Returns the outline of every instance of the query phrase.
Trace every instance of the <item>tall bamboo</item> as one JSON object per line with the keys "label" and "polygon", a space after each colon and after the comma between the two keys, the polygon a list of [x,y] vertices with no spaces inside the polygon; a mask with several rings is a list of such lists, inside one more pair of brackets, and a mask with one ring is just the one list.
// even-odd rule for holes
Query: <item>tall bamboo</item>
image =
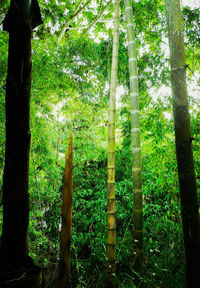
{"label": "tall bamboo", "polygon": [[108,122],[108,164],[107,162],[108,176],[107,186],[108,192],[108,205],[107,228],[107,248],[108,280],[108,287],[110,288],[114,287],[114,279],[116,267],[115,262],[115,256],[116,234],[116,230],[115,207],[115,120],[116,98],[117,75],[118,69],[118,64],[119,42],[119,0],[115,0],[115,5],[114,22],[113,41],[112,60],[111,81],[110,102]]}
{"label": "tall bamboo", "polygon": [[132,7],[131,0],[125,0],[125,12],[126,18],[127,36],[128,44],[129,66],[130,88],[131,115],[131,134],[132,162],[132,170],[133,192],[133,222],[134,260],[134,269],[137,271],[141,271],[143,262],[143,206],[142,183],[142,162],[141,157],[140,134],[139,101],[138,74],[137,73],[137,58],[135,37],[135,33],[133,17],[133,11]]}
{"label": "tall bamboo", "polygon": [[72,134],[71,132],[69,140],[68,152],[66,153],[66,157],[64,175],[63,199],[62,214],[62,224],[60,236],[61,243],[60,252],[60,259],[59,284],[59,288],[66,288],[70,287],[70,244],[72,229],[72,204],[73,182],[73,143]]}
{"label": "tall bamboo", "polygon": [[171,75],[171,83],[173,102],[173,107],[175,131],[176,152],[178,168],[179,183],[180,195],[181,199],[182,219],[185,249],[186,271],[186,284],[188,288],[192,288],[199,287],[200,283],[199,276],[199,268],[198,264],[200,257],[200,234],[199,207],[193,158],[192,147],[192,140],[190,128],[190,120],[188,99],[186,79],[186,69],[187,67],[185,57],[184,41],[182,24],[181,9],[179,0],[165,0],[166,13],[167,17],[169,43],[170,53]]}

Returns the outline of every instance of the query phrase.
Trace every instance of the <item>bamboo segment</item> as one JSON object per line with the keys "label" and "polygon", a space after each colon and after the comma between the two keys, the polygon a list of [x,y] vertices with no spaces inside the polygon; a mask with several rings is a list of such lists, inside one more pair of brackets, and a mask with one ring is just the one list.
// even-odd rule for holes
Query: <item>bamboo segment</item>
{"label": "bamboo segment", "polygon": [[131,125],[132,165],[133,196],[133,239],[134,252],[133,259],[134,269],[138,272],[142,270],[143,260],[143,207],[142,184],[142,162],[141,158],[140,137],[140,130],[139,107],[139,91],[138,84],[137,63],[136,46],[135,37],[135,33],[133,19],[133,11],[132,7],[131,0],[125,0],[125,9],[128,45],[129,65],[130,89],[131,116]]}
{"label": "bamboo segment", "polygon": [[193,157],[192,146],[192,141],[190,125],[189,107],[186,80],[186,64],[183,31],[180,4],[178,0],[165,0],[166,13],[167,17],[170,54],[171,74],[171,83],[173,102],[173,107],[175,131],[176,152],[178,168],[179,184],[181,201],[183,230],[185,250],[186,268],[186,284],[187,288],[191,288],[199,286],[199,267],[197,264],[200,258],[200,231],[199,208],[196,180]]}
{"label": "bamboo segment", "polygon": [[72,205],[73,183],[73,143],[72,134],[71,132],[69,140],[68,152],[66,153],[66,157],[64,175],[63,201],[62,212],[62,224],[60,236],[61,243],[60,252],[60,259],[59,284],[59,288],[66,288],[70,287],[69,281],[70,279],[70,244],[72,229]]}
{"label": "bamboo segment", "polygon": [[108,287],[110,288],[114,287],[114,283],[116,267],[115,262],[115,255],[116,233],[115,206],[115,145],[115,119],[116,97],[117,76],[118,66],[119,40],[119,0],[115,0],[115,5],[114,27],[113,36],[113,41],[112,62],[111,81],[110,104],[108,122],[108,158],[107,162],[108,176],[107,186],[108,190],[108,205],[107,228],[107,249],[108,279]]}

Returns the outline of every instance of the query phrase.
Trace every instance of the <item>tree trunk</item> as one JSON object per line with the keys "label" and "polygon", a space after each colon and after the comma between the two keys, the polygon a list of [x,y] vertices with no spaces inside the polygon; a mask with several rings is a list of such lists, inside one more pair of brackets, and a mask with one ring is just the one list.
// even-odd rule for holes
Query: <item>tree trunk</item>
{"label": "tree trunk", "polygon": [[70,287],[70,245],[72,229],[72,204],[73,182],[73,151],[72,132],[70,135],[68,151],[66,157],[64,176],[63,202],[62,211],[62,224],[60,237],[61,241],[60,267],[59,276],[59,288],[66,288]]}
{"label": "tree trunk", "polygon": [[29,205],[28,182],[30,139],[31,138],[29,125],[30,111],[31,70],[31,45],[32,29],[42,23],[39,7],[36,0],[31,1],[25,0],[12,1],[9,10],[3,22],[4,31],[9,31],[8,72],[6,86],[6,142],[5,163],[3,185],[3,226],[0,255],[1,256],[0,265],[0,271],[4,273],[21,269],[31,263],[27,249],[27,233],[29,218]]}
{"label": "tree trunk", "polygon": [[129,65],[130,89],[131,113],[131,135],[132,143],[131,147],[132,151],[132,170],[133,192],[133,237],[134,257],[133,266],[135,270],[139,272],[142,270],[143,260],[143,206],[142,183],[142,162],[141,158],[140,135],[139,102],[138,73],[137,75],[137,58],[135,38],[135,32],[133,18],[133,12],[132,5],[130,0],[125,0],[125,9],[128,45]]}
{"label": "tree trunk", "polygon": [[108,236],[107,241],[107,255],[108,261],[107,259],[108,271],[108,287],[110,288],[114,287],[115,272],[116,268],[115,259],[116,232],[115,206],[115,120],[116,98],[117,75],[118,67],[119,40],[119,0],[115,0],[115,5],[114,27],[113,36],[113,43],[112,60],[111,81],[110,104],[109,112],[108,125],[108,161],[107,165],[108,173],[108,181],[107,185],[108,189],[108,206],[107,229]]}
{"label": "tree trunk", "polygon": [[192,140],[190,128],[190,121],[186,79],[186,68],[184,44],[183,31],[180,4],[178,0],[165,0],[166,11],[168,27],[168,32],[170,52],[171,76],[171,81],[173,101],[174,122],[175,128],[176,155],[177,157],[178,171],[180,192],[182,213],[182,217],[184,240],[185,249],[186,271],[186,284],[188,288],[194,288],[199,286],[199,268],[197,264],[200,258],[200,234],[199,211],[199,206],[197,193],[196,180],[193,160],[192,145]]}

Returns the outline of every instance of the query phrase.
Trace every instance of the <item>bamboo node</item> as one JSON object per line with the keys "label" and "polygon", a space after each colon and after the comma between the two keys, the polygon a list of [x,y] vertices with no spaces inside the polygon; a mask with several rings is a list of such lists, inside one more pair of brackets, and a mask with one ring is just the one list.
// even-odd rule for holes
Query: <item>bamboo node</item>
{"label": "bamboo node", "polygon": [[131,111],[131,114],[135,114],[138,113],[139,115],[140,111],[138,110],[135,110]]}
{"label": "bamboo node", "polygon": [[[131,27],[129,26],[134,26],[134,24],[132,23],[128,23],[126,26],[126,28]],[[130,41],[128,44],[131,42],[134,42],[135,44],[135,41]]]}
{"label": "bamboo node", "polygon": [[134,232],[139,233],[143,233],[145,231],[143,229],[141,230],[134,229],[133,233]]}
{"label": "bamboo node", "polygon": [[132,149],[132,153],[137,153],[141,151],[141,148],[140,147],[136,147]]}
{"label": "bamboo node", "polygon": [[132,97],[137,96],[140,94],[137,92],[132,92],[134,93],[130,93],[131,98]]}
{"label": "bamboo node", "polygon": [[141,168],[137,168],[133,167],[132,170],[133,171],[141,171]]}
{"label": "bamboo node", "polygon": [[131,58],[130,57],[129,62],[136,61],[138,60],[135,58]]}
{"label": "bamboo node", "polygon": [[[131,41],[130,42],[129,40],[128,45],[135,44],[135,41],[133,40]],[[133,25],[133,23],[130,23],[127,25],[131,24]],[[127,27],[129,26],[125,26]]]}
{"label": "bamboo node", "polygon": [[134,79],[138,79],[138,76],[134,75],[130,77],[130,80]]}
{"label": "bamboo node", "polygon": [[130,6],[126,7],[125,10],[127,10],[131,9],[132,11],[132,7]]}
{"label": "bamboo node", "polygon": [[143,212],[143,209],[134,209],[133,207],[133,212],[139,213]]}
{"label": "bamboo node", "polygon": [[140,132],[140,128],[132,128],[131,131],[131,133],[138,132]]}
{"label": "bamboo node", "polygon": [[133,194],[141,194],[142,193],[142,189],[137,189],[133,191]]}

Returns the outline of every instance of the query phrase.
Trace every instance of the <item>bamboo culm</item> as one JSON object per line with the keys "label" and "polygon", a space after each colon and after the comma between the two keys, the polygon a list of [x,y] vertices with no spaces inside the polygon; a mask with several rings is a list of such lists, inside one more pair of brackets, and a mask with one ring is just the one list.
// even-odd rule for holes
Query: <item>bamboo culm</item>
{"label": "bamboo culm", "polygon": [[108,190],[108,205],[107,228],[107,262],[108,268],[107,287],[111,288],[114,287],[114,282],[116,269],[115,258],[116,233],[115,204],[115,120],[116,98],[117,75],[118,69],[118,64],[119,42],[119,0],[115,0],[114,24],[113,39],[112,62],[111,78],[110,93],[110,103],[108,121],[108,160],[107,164],[108,176],[107,186]]}
{"label": "bamboo culm", "polygon": [[199,287],[199,268],[197,264],[200,258],[200,234],[199,207],[195,174],[192,147],[192,141],[190,123],[189,107],[186,80],[186,64],[184,43],[182,21],[180,3],[178,0],[165,0],[166,14],[167,18],[170,55],[171,77],[171,83],[173,103],[173,108],[175,131],[176,155],[177,159],[180,195],[181,200],[182,218],[185,251],[186,271],[186,284],[187,288],[192,288]]}
{"label": "bamboo culm", "polygon": [[134,269],[138,272],[142,270],[143,260],[143,206],[142,183],[142,163],[141,156],[140,133],[140,127],[139,94],[138,81],[137,64],[136,41],[135,36],[135,32],[133,18],[133,10],[132,5],[130,0],[125,0],[125,6],[126,24],[127,32],[129,64],[130,93],[131,113],[131,140],[132,158],[132,171],[133,193],[133,245],[134,249],[133,262]]}

